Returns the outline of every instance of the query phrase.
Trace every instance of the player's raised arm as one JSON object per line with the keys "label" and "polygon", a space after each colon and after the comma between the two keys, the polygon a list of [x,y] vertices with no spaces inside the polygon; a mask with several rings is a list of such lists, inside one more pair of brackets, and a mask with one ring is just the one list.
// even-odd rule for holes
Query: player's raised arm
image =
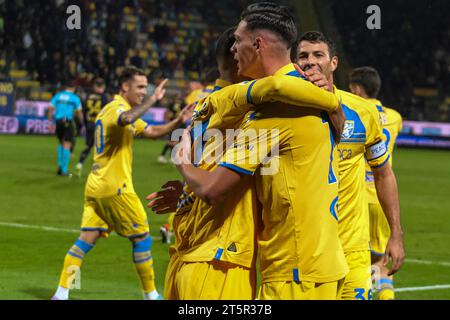
{"label": "player's raised arm", "polygon": [[178,128],[182,124],[190,119],[191,119],[194,109],[196,104],[194,102],[193,104],[186,106],[175,119],[164,125],[148,126],[144,131],[142,135],[147,138],[153,139],[158,138],[167,134]]}
{"label": "player's raised arm", "polygon": [[[151,96],[146,98],[141,105],[134,107],[127,111],[121,114],[119,120],[119,124],[123,126],[128,125],[134,122],[141,117],[159,100],[163,98],[166,92],[165,86],[169,79],[165,79],[155,90],[154,94]],[[145,88],[146,90],[146,83]]]}

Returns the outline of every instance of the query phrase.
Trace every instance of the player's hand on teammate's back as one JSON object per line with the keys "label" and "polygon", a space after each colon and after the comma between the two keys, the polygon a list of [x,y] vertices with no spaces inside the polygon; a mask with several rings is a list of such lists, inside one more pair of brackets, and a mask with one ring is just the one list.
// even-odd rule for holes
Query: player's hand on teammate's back
{"label": "player's hand on teammate's back", "polygon": [[196,105],[198,103],[193,103],[184,107],[181,111],[178,117],[180,122],[183,123],[191,119]]}
{"label": "player's hand on teammate's back", "polygon": [[390,257],[392,261],[391,269],[387,272],[389,276],[395,274],[399,270],[403,263],[405,255],[403,243],[403,235],[391,235],[391,236],[386,247],[385,255],[383,259],[383,265],[387,265]]}
{"label": "player's hand on teammate's back", "polygon": [[149,200],[147,207],[151,208],[155,213],[160,214],[170,213],[176,211],[177,207],[178,200],[182,193],[183,185],[181,181],[169,181],[163,185],[161,190],[153,193],[147,196],[146,199]]}

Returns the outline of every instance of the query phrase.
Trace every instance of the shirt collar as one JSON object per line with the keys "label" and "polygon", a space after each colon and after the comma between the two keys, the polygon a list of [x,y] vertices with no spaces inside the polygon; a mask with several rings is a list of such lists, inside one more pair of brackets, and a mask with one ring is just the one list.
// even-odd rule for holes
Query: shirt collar
{"label": "shirt collar", "polygon": [[274,74],[274,76],[283,75],[289,74],[290,73],[296,70],[293,64],[291,63],[290,63],[277,70]]}
{"label": "shirt collar", "polygon": [[227,81],[219,78],[215,81],[215,85],[214,90],[216,91],[221,89],[230,85],[232,85],[232,83],[228,81]]}
{"label": "shirt collar", "polygon": [[127,101],[120,95],[116,94],[114,97],[114,101],[118,102],[119,104],[124,105],[125,108],[127,109],[131,109],[131,107]]}

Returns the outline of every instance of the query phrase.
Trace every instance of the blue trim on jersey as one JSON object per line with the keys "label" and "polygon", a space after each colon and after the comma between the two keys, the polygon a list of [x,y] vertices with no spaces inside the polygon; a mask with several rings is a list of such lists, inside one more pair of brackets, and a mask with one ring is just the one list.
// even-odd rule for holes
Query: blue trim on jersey
{"label": "blue trim on jersey", "polygon": [[334,218],[338,221],[339,221],[336,210],[335,210],[337,202],[338,202],[338,197],[336,197],[332,202],[330,207],[330,211]]}
{"label": "blue trim on jersey", "polygon": [[377,105],[376,106],[377,110],[380,112],[384,112],[383,108],[381,107],[383,106]]}
{"label": "blue trim on jersey", "polygon": [[254,80],[250,85],[247,92],[247,101],[249,104],[253,104],[253,100],[251,94],[252,87],[253,87],[257,80]]}
{"label": "blue trim on jersey", "polygon": [[[205,133],[209,125],[210,119],[209,117],[208,120],[199,124],[192,129],[191,132],[191,138],[194,143],[197,139],[201,139],[201,144],[197,143],[196,148],[194,151],[194,162],[193,164],[196,168],[200,162],[202,158],[204,147],[207,141],[206,142],[203,138]],[[201,126],[201,133],[198,129],[199,126]]]}
{"label": "blue trim on jersey", "polygon": [[224,250],[222,249],[224,248],[219,248],[216,253],[214,259],[216,260],[220,260]]}
{"label": "blue trim on jersey", "polygon": [[325,112],[321,112],[322,123],[328,125],[330,137],[331,146],[330,161],[328,177],[328,182],[329,184],[333,184],[337,182],[337,178],[333,170],[333,153],[335,145],[335,142],[331,128],[330,120],[328,114]]}
{"label": "blue trim on jersey", "polygon": [[121,117],[124,112],[123,112],[119,114],[117,122],[117,125],[121,126]]}
{"label": "blue trim on jersey", "polygon": [[383,128],[383,131],[382,129],[384,136],[385,134],[386,140],[385,145],[386,143],[386,148],[388,151],[390,140],[391,142],[391,135],[389,131],[385,128]]}
{"label": "blue trim on jersey", "polygon": [[84,231],[100,231],[104,232],[108,231],[107,229],[103,228],[82,228],[79,230]]}
{"label": "blue trim on jersey", "polygon": [[346,121],[353,121],[354,124],[352,134],[348,137],[343,137],[346,132],[345,129],[342,135],[342,142],[356,142],[365,141],[367,138],[366,133],[366,129],[357,112],[356,112],[344,104],[342,104],[342,108],[344,112],[346,119]]}
{"label": "blue trim on jersey", "polygon": [[148,236],[143,240],[139,242],[133,244],[133,252],[145,252],[150,251],[152,246],[153,240],[150,236]]}
{"label": "blue trim on jersey", "polygon": [[373,168],[379,168],[383,167],[387,162],[388,164],[388,162],[390,158],[390,154],[387,159],[381,164],[377,166],[370,166]]}
{"label": "blue trim on jersey", "polygon": [[219,86],[215,86],[213,92],[214,92],[218,91],[222,89],[223,88]]}
{"label": "blue trim on jersey", "polygon": [[297,268],[293,269],[293,280],[296,282],[300,282],[299,271],[299,270],[300,269]]}
{"label": "blue trim on jersey", "polygon": [[92,244],[90,244],[80,239],[79,239],[75,242],[75,246],[77,246],[79,248],[86,254],[95,246]]}
{"label": "blue trim on jersey", "polygon": [[304,80],[307,80],[306,77],[305,77],[298,72],[297,70],[294,70],[290,72],[286,74],[286,75],[295,77],[300,78]]}
{"label": "blue trim on jersey", "polygon": [[240,174],[251,175],[253,175],[253,172],[239,167],[235,165],[223,162],[222,162],[218,165],[227,168],[236,172]]}

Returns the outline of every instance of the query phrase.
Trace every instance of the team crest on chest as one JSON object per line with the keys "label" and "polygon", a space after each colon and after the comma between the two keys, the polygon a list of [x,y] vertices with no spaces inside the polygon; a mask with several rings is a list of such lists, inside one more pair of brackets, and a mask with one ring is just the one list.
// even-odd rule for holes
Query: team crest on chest
{"label": "team crest on chest", "polygon": [[348,139],[353,135],[355,126],[353,120],[346,120],[345,122],[344,129],[342,133],[342,138],[347,139]]}

